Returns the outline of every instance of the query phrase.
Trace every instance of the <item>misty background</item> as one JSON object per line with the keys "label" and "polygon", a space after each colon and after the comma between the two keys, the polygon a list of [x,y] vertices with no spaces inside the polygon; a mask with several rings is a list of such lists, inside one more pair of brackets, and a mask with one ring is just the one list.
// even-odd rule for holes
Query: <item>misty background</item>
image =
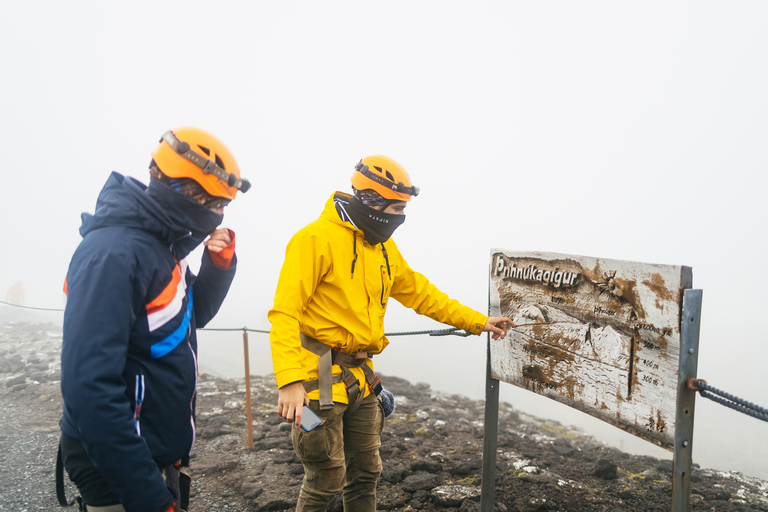
{"label": "misty background", "polygon": [[[269,329],[267,318],[287,242],[294,232],[317,217],[333,190],[348,191],[354,164],[365,155],[379,152],[400,161],[423,192],[407,206],[407,221],[393,236],[408,262],[449,295],[478,310],[487,312],[490,248],[549,252],[693,267],[694,287],[704,290],[698,375],[711,385],[767,407],[768,349],[763,321],[768,302],[764,287],[768,126],[768,4],[760,1],[526,2],[395,1],[391,2],[135,2],[14,2],[4,7],[4,28],[0,35],[0,135],[3,141],[0,292],[22,280],[26,306],[56,309],[62,306],[62,285],[71,255],[79,242],[80,212],[93,211],[97,195],[112,170],[147,181],[150,155],[164,131],[189,124],[215,133],[231,150],[253,187],[227,207],[224,225],[237,232],[238,274],[213,328]],[[484,398],[486,338],[398,336],[375,362],[378,372],[430,384],[434,390]],[[768,479],[766,424],[698,397],[692,457],[697,464]],[[528,413],[578,427],[614,446],[671,460],[672,454],[559,403],[502,383],[501,399]],[[200,370],[230,377],[243,377],[242,332],[200,332]],[[438,329],[444,326],[390,301],[386,332]],[[251,373],[272,373],[267,334],[250,333]],[[61,312],[38,312],[34,314],[60,323]]]}

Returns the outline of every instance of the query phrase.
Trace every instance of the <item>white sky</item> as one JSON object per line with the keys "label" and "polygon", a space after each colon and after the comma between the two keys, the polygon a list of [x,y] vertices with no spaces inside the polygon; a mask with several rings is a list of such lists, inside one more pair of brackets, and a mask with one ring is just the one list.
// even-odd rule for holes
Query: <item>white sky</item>
{"label": "white sky", "polygon": [[[4,27],[0,34],[0,135],[4,144],[0,291],[23,279],[29,306],[57,308],[69,259],[79,240],[79,213],[92,210],[99,190],[112,169],[147,181],[148,157],[165,129],[192,124],[214,133],[230,147],[254,189],[229,206],[224,224],[236,230],[240,265],[230,296],[212,326],[264,328],[286,242],[297,229],[315,218],[333,190],[346,190],[354,164],[366,154],[385,153],[403,164],[423,193],[408,206],[408,220],[394,236],[410,264],[452,296],[481,311],[487,310],[489,249],[531,250],[692,266],[695,286],[704,290],[699,375],[712,385],[768,406],[768,345],[761,321],[768,307],[764,276],[768,143],[768,2],[610,2],[427,2],[402,2],[108,2],[14,2],[4,7]],[[476,340],[421,339],[384,353],[378,366],[382,373],[430,382],[437,388],[482,398],[485,346]],[[765,424],[699,399],[694,459],[705,466],[739,470],[768,479],[768,471],[748,462],[763,443]],[[559,404],[516,390],[503,390],[502,396],[536,414],[566,414]],[[386,327],[389,332],[438,328],[433,321],[392,306]],[[407,351],[425,351],[440,377],[407,360]]]}

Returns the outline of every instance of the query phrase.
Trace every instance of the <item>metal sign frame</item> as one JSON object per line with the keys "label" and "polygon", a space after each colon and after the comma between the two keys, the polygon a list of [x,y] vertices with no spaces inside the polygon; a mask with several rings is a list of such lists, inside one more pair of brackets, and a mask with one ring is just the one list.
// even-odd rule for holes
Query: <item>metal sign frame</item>
{"label": "metal sign frame", "polygon": [[[674,443],[672,447],[673,457],[672,508],[673,512],[681,512],[689,509],[692,462],[692,452],[695,394],[687,385],[688,379],[696,377],[700,326],[702,290],[684,289],[682,296],[680,323],[680,338],[675,415]],[[484,448],[482,469],[481,512],[493,512],[495,505],[494,499],[498,430],[499,380],[493,377],[491,339],[488,335],[487,345],[485,403],[484,422]],[[489,272],[489,315],[491,305],[490,296],[491,284]]]}

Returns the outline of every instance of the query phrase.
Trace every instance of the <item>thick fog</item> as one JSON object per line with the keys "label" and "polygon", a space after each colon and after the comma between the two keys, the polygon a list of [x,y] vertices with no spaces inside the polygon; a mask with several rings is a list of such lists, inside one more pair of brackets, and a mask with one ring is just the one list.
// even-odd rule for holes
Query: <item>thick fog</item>
{"label": "thick fog", "polygon": [[[407,220],[394,237],[409,264],[454,298],[487,312],[490,248],[542,251],[692,267],[694,287],[704,290],[698,374],[714,386],[768,407],[768,345],[763,324],[768,298],[763,288],[768,154],[768,30],[768,4],[761,2],[438,2],[412,1],[381,4],[353,2],[131,2],[13,2],[4,9],[0,130],[4,142],[0,298],[21,280],[26,307],[61,308],[62,286],[70,256],[79,242],[80,213],[93,210],[98,193],[112,170],[146,180],[150,155],[165,130],[190,124],[213,132],[229,146],[253,188],[226,208],[225,225],[237,232],[238,275],[224,306],[210,327],[269,330],[267,318],[287,241],[298,228],[315,219],[333,190],[347,191],[354,164],[366,154],[383,153],[401,162],[423,192],[407,206]],[[376,361],[379,372],[430,384],[434,390],[484,397],[486,338],[397,337]],[[766,424],[698,397],[693,456],[702,465],[767,478]],[[579,426],[616,446],[671,459],[671,454],[560,404],[509,385],[501,385],[501,400],[532,414]],[[242,332],[202,332],[200,370],[242,376]],[[391,302],[385,325],[388,332],[436,329],[443,326]],[[252,373],[272,372],[267,335],[250,333]],[[60,312],[39,313],[57,319]]]}

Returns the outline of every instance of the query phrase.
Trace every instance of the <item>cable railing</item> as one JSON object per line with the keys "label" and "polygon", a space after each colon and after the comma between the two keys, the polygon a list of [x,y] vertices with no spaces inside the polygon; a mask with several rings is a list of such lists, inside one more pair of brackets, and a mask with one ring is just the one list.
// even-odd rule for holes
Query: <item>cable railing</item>
{"label": "cable railing", "polygon": [[768,410],[755,404],[708,385],[707,381],[702,379],[689,379],[687,384],[690,389],[698,392],[703,397],[711,400],[738,412],[745,414],[760,420],[768,422]]}
{"label": "cable railing", "polygon": [[15,304],[3,301],[0,301],[0,304],[2,304],[13,307],[32,310],[42,311],[63,312],[63,308],[45,308],[33,307]]}
{"label": "cable railing", "polygon": [[[711,386],[703,379],[688,379],[687,386],[692,390],[698,392],[701,396],[733,410],[768,423],[768,409]],[[244,348],[246,371],[247,402],[250,402],[250,378],[248,364],[248,333],[270,334],[270,330],[253,329],[246,327],[240,328],[200,328],[199,331],[243,332],[244,340]],[[407,331],[384,333],[387,337],[426,335],[435,337],[440,336],[456,336],[465,337],[472,334],[467,331],[455,328],[429,330]],[[64,312],[62,308],[43,308],[26,306],[3,301],[0,304],[12,307],[40,311]],[[250,445],[252,445],[252,438],[249,433]],[[250,403],[248,403],[247,411],[250,411]],[[247,424],[251,424],[250,417]]]}

